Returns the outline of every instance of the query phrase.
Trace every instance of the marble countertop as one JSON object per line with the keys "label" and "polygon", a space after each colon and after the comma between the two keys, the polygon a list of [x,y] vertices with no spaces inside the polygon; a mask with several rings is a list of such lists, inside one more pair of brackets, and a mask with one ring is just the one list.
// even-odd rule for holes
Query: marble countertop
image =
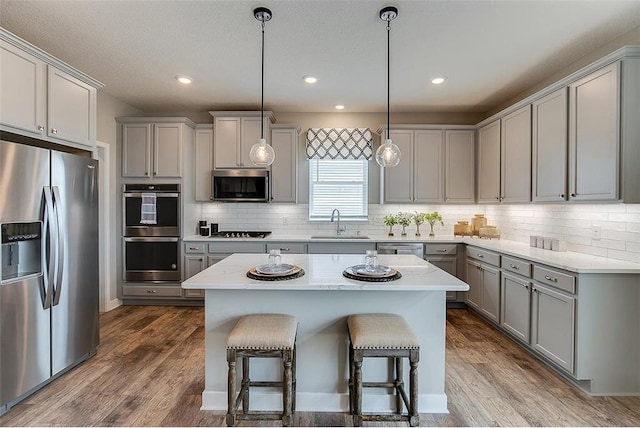
{"label": "marble countertop", "polygon": [[275,290],[308,290],[397,291],[466,291],[470,288],[466,283],[437,268],[420,258],[412,255],[378,255],[379,264],[392,267],[402,274],[401,279],[385,282],[365,282],[346,278],[341,273],[348,267],[364,263],[364,255],[344,254],[337,255],[329,254],[282,254],[282,262],[299,266],[305,271],[305,275],[295,279],[280,281],[263,281],[251,279],[246,276],[247,271],[251,268],[268,262],[268,254],[233,254],[183,282],[182,287],[186,289],[214,289],[235,290],[246,289]]}
{"label": "marble countertop", "polygon": [[369,243],[389,242],[398,243],[459,243],[495,251],[507,255],[518,257],[576,273],[603,273],[640,274],[640,263],[628,262],[580,253],[572,252],[559,252],[530,247],[528,244],[500,239],[485,239],[444,235],[430,238],[426,236],[417,238],[413,236],[403,237],[398,236],[390,237],[384,234],[376,235],[368,235],[370,239],[321,238],[323,239],[313,238],[309,235],[282,235],[274,234],[264,238],[216,238],[196,236],[185,238],[184,241],[227,242],[292,242]]}

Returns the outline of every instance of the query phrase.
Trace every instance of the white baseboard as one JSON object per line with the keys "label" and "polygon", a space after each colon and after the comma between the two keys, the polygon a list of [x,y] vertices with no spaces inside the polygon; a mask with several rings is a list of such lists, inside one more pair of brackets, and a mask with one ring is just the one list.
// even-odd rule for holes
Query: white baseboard
{"label": "white baseboard", "polygon": [[[348,393],[313,393],[297,392],[296,397],[296,411],[333,412],[349,412]],[[274,392],[251,391],[251,410],[261,411],[268,410],[282,410],[282,394]],[[418,407],[419,413],[449,413],[447,409],[447,394],[418,394]],[[381,394],[368,394],[363,396],[363,412],[369,412],[378,411],[382,412],[393,411],[395,401],[394,396]],[[227,396],[226,392],[204,390],[202,394],[202,405],[201,410],[227,411]]]}
{"label": "white baseboard", "polygon": [[122,301],[119,299],[114,299],[107,301],[105,305],[106,306],[105,311],[106,312],[110,311],[122,305]]}

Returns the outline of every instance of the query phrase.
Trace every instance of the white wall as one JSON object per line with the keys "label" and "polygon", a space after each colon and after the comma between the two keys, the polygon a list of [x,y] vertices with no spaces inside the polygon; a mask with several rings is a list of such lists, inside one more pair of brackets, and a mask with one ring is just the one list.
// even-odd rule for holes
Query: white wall
{"label": "white wall", "polygon": [[[640,205],[630,204],[611,204],[507,205],[497,206],[475,205],[406,205],[392,204],[386,205],[370,204],[369,209],[369,222],[343,222],[348,232],[375,235],[386,234],[388,229],[383,222],[384,215],[400,211],[421,212],[439,211],[443,217],[445,225],[435,227],[436,237],[453,236],[453,225],[460,220],[471,220],[474,214],[484,213],[489,224],[498,226],[501,232],[501,238],[528,243],[530,235],[542,235],[566,240],[570,251],[629,261],[640,262]],[[308,205],[237,203],[202,204],[201,218],[219,224],[220,230],[270,230],[277,234],[308,235],[335,231],[335,222],[308,222]],[[592,239],[591,226],[601,226],[601,240]],[[422,224],[421,229],[422,236],[426,237],[429,230],[428,224]],[[406,228],[409,236],[414,236],[416,229],[415,224]],[[394,226],[395,235],[399,237],[401,226]]]}
{"label": "white wall", "polygon": [[[124,103],[102,91],[98,91],[97,108],[97,140],[110,145],[110,155],[109,176],[110,180],[109,187],[112,191],[107,195],[110,208],[112,214],[109,219],[109,228],[111,239],[109,247],[107,250],[111,254],[109,270],[112,274],[109,286],[109,296],[117,296],[117,286],[116,281],[117,277],[116,256],[121,234],[116,231],[116,198],[119,193],[116,188],[117,172],[117,164],[120,154],[117,149],[117,129],[115,118],[121,116],[134,115],[140,112],[140,111]],[[114,304],[107,302],[107,307]],[[102,198],[106,195],[100,195]]]}

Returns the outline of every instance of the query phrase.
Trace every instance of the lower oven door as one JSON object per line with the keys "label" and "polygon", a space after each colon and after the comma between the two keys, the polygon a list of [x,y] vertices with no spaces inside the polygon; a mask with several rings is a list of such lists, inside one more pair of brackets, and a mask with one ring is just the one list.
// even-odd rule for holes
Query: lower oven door
{"label": "lower oven door", "polygon": [[168,281],[179,282],[181,279],[179,258],[180,250],[179,238],[160,238],[130,237],[123,240],[123,281],[128,282],[153,281]]}

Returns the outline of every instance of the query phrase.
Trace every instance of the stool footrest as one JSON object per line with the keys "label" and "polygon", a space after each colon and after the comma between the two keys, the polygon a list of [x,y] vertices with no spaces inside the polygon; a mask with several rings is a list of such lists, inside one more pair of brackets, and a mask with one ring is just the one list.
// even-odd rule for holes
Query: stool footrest
{"label": "stool footrest", "polygon": [[236,419],[239,420],[278,420],[282,419],[282,412],[253,411],[246,413],[240,413],[236,414]]}
{"label": "stool footrest", "polygon": [[393,382],[363,382],[362,385],[364,387],[375,388],[373,387],[382,388],[398,388],[402,386],[401,384],[397,384]]}

